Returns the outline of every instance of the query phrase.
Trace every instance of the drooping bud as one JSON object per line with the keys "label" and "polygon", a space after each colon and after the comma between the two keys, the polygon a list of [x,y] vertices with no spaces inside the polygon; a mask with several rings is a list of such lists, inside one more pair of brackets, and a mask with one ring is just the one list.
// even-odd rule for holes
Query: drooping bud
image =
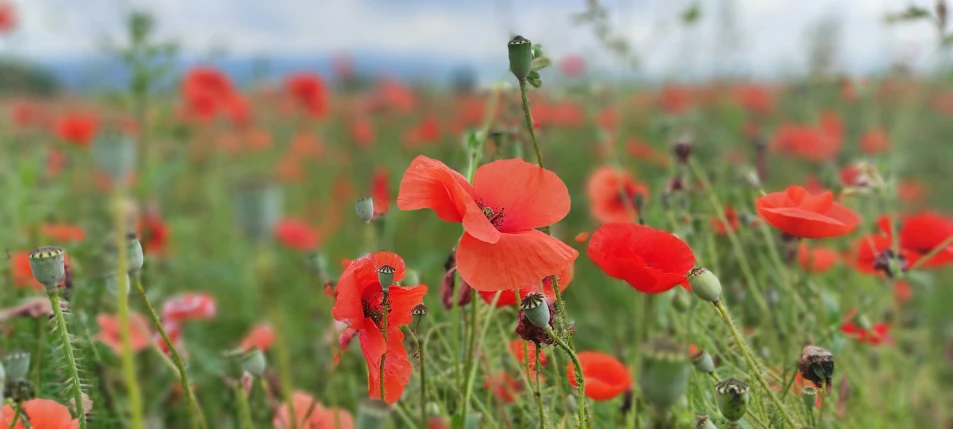
{"label": "drooping bud", "polygon": [[540,293],[529,293],[521,302],[521,307],[528,320],[536,327],[544,329],[550,326],[549,325],[551,315],[544,295]]}
{"label": "drooping bud", "polygon": [[143,267],[144,261],[143,249],[137,236],[133,233],[129,233],[126,238],[127,250],[127,261],[128,273],[133,276],[137,276]]}
{"label": "drooping bud", "polygon": [[27,375],[29,371],[31,356],[29,352],[17,350],[7,354],[4,359],[4,366],[6,370],[6,374],[11,381],[16,381],[24,379]]}
{"label": "drooping bud", "polygon": [[369,197],[365,197],[360,199],[355,202],[355,211],[358,217],[359,218],[366,223],[370,223],[375,218],[374,203],[373,198]]}
{"label": "drooping bud", "polygon": [[707,415],[703,414],[698,414],[700,415],[696,415],[696,420],[695,429],[717,429],[716,425],[711,421]]}
{"label": "drooping bud", "polygon": [[378,268],[378,279],[382,287],[382,291],[386,294],[393,283],[396,271],[396,269],[389,265],[383,265]]}
{"label": "drooping bud", "polygon": [[734,378],[728,378],[716,384],[715,389],[717,395],[716,400],[719,409],[724,417],[731,422],[736,422],[742,418],[746,413],[749,400],[748,387],[746,383]]}
{"label": "drooping bud", "polygon": [[652,405],[658,410],[666,410],[676,403],[685,393],[691,369],[686,354],[683,349],[673,342],[666,339],[661,339],[645,345],[645,354],[642,360],[639,373],[638,383],[646,401]]}
{"label": "drooping bud", "polygon": [[720,300],[722,290],[719,278],[705,268],[695,268],[688,274],[688,280],[692,290],[699,298],[714,303]]}
{"label": "drooping bud", "polygon": [[804,379],[809,380],[815,384],[819,389],[825,386],[829,389],[831,385],[834,371],[834,359],[832,353],[825,349],[812,345],[804,347],[798,363],[799,371]]}
{"label": "drooping bud", "polygon": [[59,284],[64,278],[66,274],[65,261],[65,252],[62,248],[50,246],[44,246],[31,251],[28,256],[29,261],[33,276],[39,282],[43,284],[48,294],[55,293]]}
{"label": "drooping bud", "polygon": [[533,52],[531,41],[518,35],[508,42],[508,53],[510,70],[519,81],[524,81],[528,76],[532,68]]}
{"label": "drooping bud", "polygon": [[816,404],[818,395],[818,391],[815,387],[811,386],[805,386],[802,390],[802,400],[805,406],[809,409],[813,409]]}
{"label": "drooping bud", "polygon": [[385,427],[391,411],[390,406],[385,402],[379,399],[366,398],[361,400],[358,406],[355,429],[380,429]]}
{"label": "drooping bud", "polygon": [[233,192],[233,202],[237,220],[244,233],[251,239],[260,242],[270,237],[281,214],[282,198],[281,189],[267,181],[252,180],[241,183]]}
{"label": "drooping bud", "polygon": [[263,352],[256,347],[243,354],[241,362],[242,368],[245,371],[257,377],[263,376],[267,367],[267,363]]}
{"label": "drooping bud", "polygon": [[703,350],[700,350],[691,356],[691,360],[694,367],[697,371],[707,374],[713,373],[714,369],[714,363],[713,359],[710,354]]}

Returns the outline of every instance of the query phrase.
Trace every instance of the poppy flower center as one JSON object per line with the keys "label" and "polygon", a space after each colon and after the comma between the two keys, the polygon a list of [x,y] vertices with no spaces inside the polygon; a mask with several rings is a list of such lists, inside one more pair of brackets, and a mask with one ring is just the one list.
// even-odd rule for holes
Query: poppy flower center
{"label": "poppy flower center", "polygon": [[482,200],[478,200],[477,204],[480,208],[487,219],[494,227],[499,228],[502,224],[503,220],[505,216],[505,208],[501,208],[497,210],[491,207],[484,204]]}
{"label": "poppy flower center", "polygon": [[380,288],[373,288],[377,290],[367,290],[362,297],[361,302],[363,313],[365,318],[371,318],[379,327],[383,319],[383,296]]}
{"label": "poppy flower center", "polygon": [[885,250],[877,254],[873,264],[874,269],[884,272],[888,277],[893,278],[895,274],[894,270],[898,268],[901,273],[908,269],[908,263],[905,256],[902,254],[898,255],[891,249],[885,249]]}

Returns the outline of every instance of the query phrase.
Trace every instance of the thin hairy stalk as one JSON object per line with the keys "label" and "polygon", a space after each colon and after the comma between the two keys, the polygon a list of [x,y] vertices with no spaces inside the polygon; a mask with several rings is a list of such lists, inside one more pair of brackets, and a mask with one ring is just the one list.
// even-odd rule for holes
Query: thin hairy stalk
{"label": "thin hairy stalk", "polygon": [[713,304],[718,312],[721,318],[730,332],[735,342],[738,346],[749,370],[765,393],[774,404],[786,422],[793,428],[799,427],[794,419],[775,394],[764,378],[759,366],[753,357],[746,342],[737,329],[726,307],[722,301],[718,301]]}
{"label": "thin hairy stalk", "polygon": [[167,346],[169,351],[182,387],[189,405],[189,410],[190,420],[192,427],[205,427],[205,419],[192,389],[190,380],[186,371],[184,361],[162,325],[161,321],[146,293],[139,277],[137,276],[135,282],[136,288],[145,305],[148,314],[153,324]]}
{"label": "thin hairy stalk", "polygon": [[417,326],[415,326],[411,333],[416,344],[419,362],[420,380],[420,423],[421,427],[426,427],[428,422],[426,409],[427,397],[427,384],[424,345],[423,339],[418,335],[416,330]]}
{"label": "thin hairy stalk", "polygon": [[569,345],[556,335],[551,327],[547,327],[546,331],[553,341],[569,355],[574,367],[575,376],[577,383],[580,401],[578,412],[579,414],[579,428],[585,428],[590,427],[586,404],[585,389],[585,382],[582,376],[582,366],[574,350],[571,349]]}
{"label": "thin hairy stalk", "polygon": [[452,288],[451,319],[451,327],[453,343],[453,348],[452,353],[454,368],[458,380],[463,378],[463,372],[461,360],[461,345],[459,321],[460,319],[460,309],[458,302],[457,296],[462,279],[457,270],[454,274],[454,280]]}
{"label": "thin hairy stalk", "polygon": [[[535,389],[534,394],[535,400],[538,410],[540,427],[544,429],[547,427],[544,410],[541,398],[541,385],[540,381],[541,375],[541,362],[540,357],[541,349],[541,345],[536,345],[535,350]],[[526,352],[524,351],[524,356],[528,357]],[[525,350],[526,344],[524,340],[524,350]]]}
{"label": "thin hairy stalk", "polygon": [[382,354],[379,369],[380,400],[385,400],[385,364],[387,355],[386,346],[388,343],[388,323],[390,307],[389,306],[389,294],[385,291],[383,295],[382,305],[383,309],[382,327],[382,331],[385,347],[385,352]]}
{"label": "thin hairy stalk", "polygon": [[[128,390],[131,418],[131,428],[140,429],[144,427],[141,393],[136,374],[134,355],[131,343],[131,328],[129,318],[128,296],[129,288],[127,244],[126,239],[127,225],[125,225],[126,215],[123,208],[121,193],[117,193],[114,204],[115,215],[114,236],[117,259],[116,271],[119,329],[121,348],[121,356],[123,376]],[[75,394],[77,404],[82,404],[77,381],[77,386]],[[58,309],[58,304],[54,304],[54,311]]]}
{"label": "thin hairy stalk", "polygon": [[243,390],[240,382],[234,386],[234,394],[236,395],[236,399],[239,417],[239,427],[243,429],[253,429],[255,428],[250,409],[248,398]]}
{"label": "thin hairy stalk", "polygon": [[64,314],[60,305],[60,293],[58,290],[48,295],[54,314],[56,321],[56,330],[59,334],[63,352],[67,362],[67,369],[77,415],[81,429],[86,429],[86,416],[83,401],[82,390],[75,357]]}
{"label": "thin hairy stalk", "polygon": [[[479,331],[478,341],[474,346],[471,351],[476,350],[483,345],[486,333],[493,315],[497,307],[497,302],[502,292],[497,292],[489,306],[488,314]],[[467,375],[467,382],[465,386],[463,406],[465,411],[470,399],[472,393],[477,365],[473,365],[470,369]],[[475,337],[477,333],[475,325],[473,332]],[[476,300],[475,296],[471,305],[475,304]],[[474,322],[477,320],[474,316]],[[463,415],[466,416],[464,411]]]}
{"label": "thin hairy stalk", "polygon": [[[478,312],[478,300],[476,289],[471,289],[470,312],[470,322],[467,331],[469,332],[467,349],[464,369],[465,379],[462,381],[465,389],[470,386],[471,368],[473,366],[474,350],[477,334]],[[465,417],[468,406],[469,398],[469,392],[464,390],[463,414]]]}
{"label": "thin hairy stalk", "polygon": [[37,341],[32,361],[34,377],[34,386],[40,386],[40,371],[43,352],[46,341],[46,330],[43,324],[43,318],[36,318],[34,321]]}

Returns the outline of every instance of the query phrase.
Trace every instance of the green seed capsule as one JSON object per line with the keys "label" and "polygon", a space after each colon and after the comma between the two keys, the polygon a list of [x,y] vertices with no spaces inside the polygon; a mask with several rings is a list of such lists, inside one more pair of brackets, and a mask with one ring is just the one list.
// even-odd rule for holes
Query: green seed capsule
{"label": "green seed capsule", "polygon": [[551,314],[544,295],[539,293],[530,293],[521,301],[521,306],[527,319],[536,327],[544,329],[548,327],[550,322]]}
{"label": "green seed capsule", "polygon": [[811,386],[805,386],[802,390],[802,400],[805,406],[809,409],[813,409],[816,405],[818,395],[818,391],[815,387]]}
{"label": "green seed capsule", "polygon": [[43,284],[48,294],[55,293],[59,284],[65,278],[65,250],[58,247],[48,246],[44,246],[31,251],[28,256],[29,261],[32,273],[34,277],[39,283]]}
{"label": "green seed capsule", "polygon": [[688,278],[692,291],[701,299],[711,302],[718,302],[721,296],[722,290],[719,278],[705,268],[695,268],[689,273]]}
{"label": "green seed capsule", "polygon": [[395,268],[389,265],[383,265],[378,268],[378,279],[384,293],[386,293],[394,282],[396,270]]}
{"label": "green seed capsule", "polygon": [[701,350],[692,357],[692,363],[695,369],[700,372],[707,374],[713,373],[714,369],[714,363],[712,358],[710,354],[703,350]]}
{"label": "green seed capsule", "polygon": [[734,378],[728,378],[716,384],[715,389],[717,396],[716,401],[720,411],[725,418],[731,422],[736,422],[742,418],[746,413],[749,400],[748,387],[746,383]]}
{"label": "green seed capsule", "polygon": [[356,201],[355,206],[355,211],[357,215],[360,219],[366,223],[369,223],[375,218],[374,203],[373,199],[369,197],[365,197],[360,199]]}
{"label": "green seed capsule", "polygon": [[7,375],[11,381],[16,381],[24,379],[28,374],[30,367],[31,356],[29,352],[21,351],[14,351],[6,355],[4,359],[4,364]]}
{"label": "green seed capsule", "polygon": [[257,377],[263,376],[267,367],[266,359],[262,351],[256,347],[246,352],[242,357],[242,369],[247,372]]}
{"label": "green seed capsule", "polygon": [[510,70],[518,80],[522,81],[526,79],[532,68],[533,54],[532,43],[527,39],[518,35],[508,42],[508,53]]}
{"label": "green seed capsule", "polygon": [[639,371],[638,383],[643,395],[644,399],[658,410],[667,410],[677,403],[685,393],[691,369],[688,357],[683,348],[667,339],[661,339],[646,345],[645,352]]}

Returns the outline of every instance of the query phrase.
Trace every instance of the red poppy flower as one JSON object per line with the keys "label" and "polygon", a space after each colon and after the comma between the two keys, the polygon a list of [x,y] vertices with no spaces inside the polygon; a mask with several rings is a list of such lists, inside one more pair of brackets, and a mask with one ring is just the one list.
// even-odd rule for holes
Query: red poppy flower
{"label": "red poppy flower", "polygon": [[861,138],[860,146],[862,151],[869,155],[873,155],[887,152],[889,149],[889,143],[886,132],[879,128],[873,128],[875,129],[868,130]]}
{"label": "red poppy flower", "polygon": [[829,191],[816,195],[810,195],[807,190],[799,186],[791,186],[784,192],[778,192],[765,195],[756,199],[756,209],[763,219],[776,228],[792,236],[807,238],[821,238],[838,236],[847,234],[853,231],[860,222],[860,218],[857,214],[838,203],[833,201],[833,194]]}
{"label": "red poppy flower", "polygon": [[351,120],[349,126],[350,136],[359,147],[367,148],[372,146],[376,138],[375,130],[372,122],[365,118]]}
{"label": "red poppy flower", "polygon": [[[920,212],[903,217],[899,231],[899,244],[901,248],[914,252],[920,256],[925,256],[942,244],[953,235],[953,219],[933,212]],[[953,263],[953,244],[949,244],[921,265],[925,268],[931,268]],[[888,217],[884,216],[877,220],[878,225],[883,233],[889,235],[891,231]]]}
{"label": "red poppy flower", "polygon": [[402,178],[397,204],[401,210],[432,209],[440,219],[450,222],[462,222],[465,230],[457,248],[456,263],[461,277],[474,289],[485,291],[505,290],[534,283],[547,276],[555,274],[575,260],[579,253],[559,240],[536,229],[558,222],[568,213],[570,204],[568,191],[562,181],[553,173],[519,159],[502,160],[483,165],[477,169],[472,185],[461,175],[441,162],[419,155],[411,164]]}
{"label": "red poppy flower", "polygon": [[[101,314],[97,316],[97,324],[99,325],[100,331],[96,339],[109,347],[119,356],[122,352],[119,320],[118,316],[112,316]],[[149,346],[152,342],[150,325],[143,315],[135,312],[129,312],[130,340],[133,352],[137,352],[142,350]]]}
{"label": "red poppy flower", "polygon": [[780,125],[775,132],[771,147],[780,152],[796,156],[809,161],[822,162],[833,159],[840,150],[841,145],[838,128],[832,119],[828,125],[830,130],[812,126],[791,124]]}
{"label": "red poppy flower", "polygon": [[[10,108],[9,115],[10,122],[19,127],[27,127],[38,124],[43,118],[43,113],[38,105],[34,102],[27,100],[16,100]],[[2,15],[3,4],[0,4],[0,15]],[[3,16],[0,16],[1,21]]]}
{"label": "red poppy flower", "polygon": [[668,157],[664,152],[657,150],[652,146],[645,142],[637,139],[627,141],[626,150],[629,155],[636,159],[649,161],[652,163],[665,168],[668,164]]}
{"label": "red poppy flower", "polygon": [[821,273],[826,271],[835,265],[840,259],[840,255],[836,250],[826,247],[817,246],[819,247],[808,248],[806,244],[802,243],[799,247],[798,254],[799,263],[804,270],[813,273]]}
{"label": "red poppy flower", "polygon": [[611,277],[623,280],[642,293],[658,293],[666,291],[679,284],[688,288],[687,274],[695,265],[695,257],[688,245],[671,233],[636,224],[607,224],[602,226],[593,234],[588,247],[588,255],[592,261]]}
{"label": "red poppy flower", "polygon": [[167,226],[162,218],[153,213],[147,213],[138,219],[137,224],[137,228],[140,241],[146,254],[153,256],[159,256],[165,253],[169,239],[170,234]]}
{"label": "red poppy flower", "polygon": [[292,401],[295,417],[293,426],[288,405],[283,403],[277,410],[272,423],[275,429],[289,429],[293,427],[300,429],[352,429],[356,426],[350,413],[342,409],[326,408],[316,401],[312,396],[300,391],[295,391],[292,396]]}
{"label": "red poppy flower", "polygon": [[321,118],[326,116],[328,108],[328,93],[326,86],[321,77],[316,74],[308,73],[291,74],[286,78],[284,83],[286,90],[296,103],[307,113],[313,118]]}
{"label": "red poppy flower", "polygon": [[216,314],[216,303],[213,297],[206,293],[184,293],[166,300],[163,305],[161,314],[163,320],[171,320],[179,323],[192,320],[213,319]]}
{"label": "red poppy flower", "polygon": [[[528,285],[519,289],[520,298],[518,301],[513,290],[505,290],[496,292],[478,291],[479,294],[486,303],[492,303],[496,293],[500,293],[496,306],[498,307],[515,306],[530,293],[536,292],[540,292],[540,288],[539,284],[542,283],[543,289],[542,293],[547,297],[547,301],[551,303],[555,301],[555,292],[552,285],[552,280],[551,276],[546,276],[539,282]],[[562,269],[556,277],[560,292],[564,291],[572,280],[574,271],[573,264]]]}
{"label": "red poppy flower", "polygon": [[900,266],[900,270],[904,271],[916,262],[919,257],[916,252],[900,247],[898,256],[894,256],[893,239],[886,235],[875,234],[862,237],[855,242],[853,252],[854,266],[860,272],[868,274],[883,274],[892,275],[891,260],[896,259]]}
{"label": "red poppy flower", "polygon": [[413,148],[419,145],[431,143],[438,141],[441,136],[441,131],[439,122],[436,116],[432,115],[428,115],[420,120],[415,126],[407,131],[404,136],[404,142],[406,147]]}
{"label": "red poppy flower", "polygon": [[500,372],[494,375],[489,376],[485,379],[484,387],[493,393],[496,398],[501,402],[505,404],[512,403],[516,397],[522,390],[523,386],[521,382],[506,372]]}
{"label": "red poppy flower", "polygon": [[17,25],[17,17],[16,10],[12,4],[5,1],[0,3],[0,34],[8,33],[15,29]]}
{"label": "red poppy flower", "polygon": [[62,140],[81,148],[89,147],[97,131],[98,125],[98,121],[96,117],[88,114],[75,113],[58,118],[55,127],[55,131],[57,136]]}
{"label": "red poppy flower", "polygon": [[[509,342],[509,350],[513,357],[523,365],[524,364],[529,366],[530,370],[535,370],[535,361],[536,343],[526,341],[519,339],[514,339]],[[547,355],[540,349],[540,362],[543,366],[547,364]],[[526,352],[529,354],[524,354],[524,344],[526,347]]]}
{"label": "red poppy flower", "polygon": [[852,321],[848,321],[841,326],[841,331],[846,335],[853,338],[859,342],[869,344],[875,346],[889,340],[889,325],[883,322],[876,323],[867,328],[862,327]]}
{"label": "red poppy flower", "polygon": [[235,91],[229,78],[221,71],[212,67],[200,66],[192,68],[185,73],[182,79],[182,97],[186,101],[185,112],[192,119],[205,122],[214,119],[221,113],[228,113],[228,104],[232,102]]}
{"label": "red poppy flower", "polygon": [[739,226],[739,221],[738,214],[732,206],[725,206],[724,211],[724,216],[727,221],[727,224],[721,221],[717,215],[710,218],[710,223],[716,234],[721,235],[726,235],[729,231],[733,232],[737,230]]}
{"label": "red poppy flower", "polygon": [[592,216],[603,223],[624,222],[632,221],[636,219],[635,197],[647,198],[649,192],[646,186],[636,181],[626,172],[618,170],[612,167],[604,166],[594,171],[590,176],[587,182],[587,192]]}
{"label": "red poppy flower", "polygon": [[902,179],[897,184],[897,195],[901,202],[911,205],[916,205],[922,203],[924,199],[929,193],[929,189],[926,183],[917,180],[909,179]]}
{"label": "red poppy flower", "polygon": [[233,94],[225,99],[223,102],[223,110],[233,125],[238,126],[244,126],[248,125],[251,119],[251,107],[247,99],[239,94]]}
{"label": "red poppy flower", "polygon": [[[427,289],[426,285],[410,286],[390,286],[389,291],[389,306],[386,342],[382,331],[383,313],[383,292],[378,277],[379,267],[389,266],[395,269],[394,282],[402,280],[406,270],[404,262],[398,255],[388,252],[379,252],[366,255],[352,262],[342,274],[337,285],[338,296],[332,309],[332,315],[336,320],[347,322],[351,328],[359,331],[359,339],[369,370],[369,396],[380,398],[380,384],[384,384],[385,395],[382,399],[391,404],[398,400],[409,381],[413,369],[403,344],[403,335],[399,327],[412,322],[412,308],[421,303]],[[385,380],[380,380],[380,367],[382,358],[385,354]]]}
{"label": "red poppy flower", "polygon": [[388,213],[390,199],[389,182],[390,172],[385,168],[380,168],[375,171],[372,181],[372,188],[371,193],[374,203],[375,214],[380,213]]}
{"label": "red poppy flower", "polygon": [[[0,427],[7,428],[26,429],[27,425],[23,421],[23,415],[26,415],[30,426],[34,429],[75,429],[79,427],[79,421],[73,419],[69,410],[66,406],[49,399],[33,399],[23,403],[20,417],[16,418],[16,412],[11,405],[4,405],[0,411]],[[17,420],[16,426],[12,426],[13,420]]]}
{"label": "red poppy flower", "polygon": [[283,245],[292,250],[307,251],[313,250],[318,247],[320,240],[317,231],[306,222],[300,219],[286,218],[278,221],[275,227],[275,235],[277,240]]}
{"label": "red poppy flower", "polygon": [[764,87],[756,85],[745,85],[735,89],[734,94],[734,98],[739,105],[753,112],[768,112],[774,107],[774,100],[772,94]]}
{"label": "red poppy flower", "polygon": [[82,241],[85,237],[85,231],[82,227],[74,225],[62,223],[56,224],[50,223],[52,224],[45,224],[40,227],[41,234],[48,237],[57,242],[75,242]]}
{"label": "red poppy flower", "polygon": [[[582,368],[583,376],[585,380],[585,388],[584,395],[596,401],[604,401],[612,399],[623,393],[631,387],[631,377],[625,365],[613,356],[604,353],[593,351],[584,351],[577,354]],[[570,362],[567,370],[567,374],[570,384],[575,387],[577,383],[574,367]]]}
{"label": "red poppy flower", "polygon": [[273,330],[269,324],[261,324],[252,328],[249,332],[243,339],[239,347],[241,350],[246,351],[256,348],[262,351],[267,351],[273,343],[275,338],[275,335]]}
{"label": "red poppy flower", "polygon": [[385,77],[379,83],[378,92],[381,102],[385,107],[400,111],[409,111],[413,109],[416,104],[416,98],[412,90],[395,78]]}

